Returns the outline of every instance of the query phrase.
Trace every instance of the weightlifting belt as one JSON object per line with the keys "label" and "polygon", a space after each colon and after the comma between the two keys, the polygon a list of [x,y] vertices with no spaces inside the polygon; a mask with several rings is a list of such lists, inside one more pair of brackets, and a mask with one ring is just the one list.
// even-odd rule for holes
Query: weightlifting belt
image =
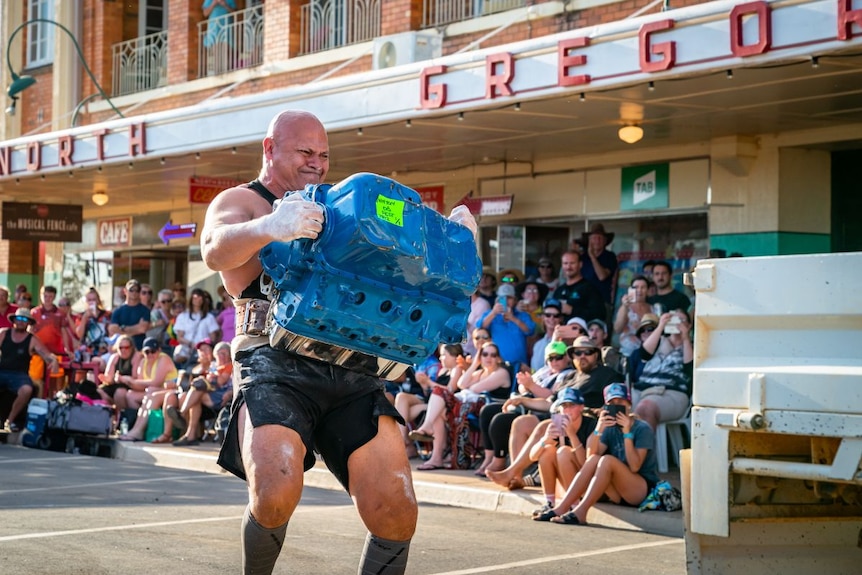
{"label": "weightlifting belt", "polygon": [[409,366],[405,364],[371,355],[295,334],[279,326],[273,321],[268,321],[270,301],[258,299],[235,300],[236,316],[236,334],[248,336],[269,336],[270,345],[277,349],[282,349],[291,353],[384,379],[395,379],[401,376]]}

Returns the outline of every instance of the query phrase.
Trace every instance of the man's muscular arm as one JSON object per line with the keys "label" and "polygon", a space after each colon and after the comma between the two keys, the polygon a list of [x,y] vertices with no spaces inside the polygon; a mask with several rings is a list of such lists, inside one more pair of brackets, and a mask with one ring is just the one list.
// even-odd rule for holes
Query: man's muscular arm
{"label": "man's muscular arm", "polygon": [[289,241],[301,238],[315,239],[322,230],[323,214],[321,207],[313,202],[304,200],[299,194],[290,194],[276,204],[275,208],[270,212],[267,202],[246,188],[233,188],[218,195],[208,208],[201,240],[202,258],[209,268],[215,271],[227,271],[239,268],[257,256],[260,249],[272,241]]}

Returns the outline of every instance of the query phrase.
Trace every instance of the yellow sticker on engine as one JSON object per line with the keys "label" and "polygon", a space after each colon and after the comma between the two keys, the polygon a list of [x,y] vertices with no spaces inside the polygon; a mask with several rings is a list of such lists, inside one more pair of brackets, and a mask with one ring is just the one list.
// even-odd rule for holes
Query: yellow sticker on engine
{"label": "yellow sticker on engine", "polygon": [[404,227],[404,211],[405,201],[393,199],[379,194],[376,201],[376,214],[379,219],[401,227]]}

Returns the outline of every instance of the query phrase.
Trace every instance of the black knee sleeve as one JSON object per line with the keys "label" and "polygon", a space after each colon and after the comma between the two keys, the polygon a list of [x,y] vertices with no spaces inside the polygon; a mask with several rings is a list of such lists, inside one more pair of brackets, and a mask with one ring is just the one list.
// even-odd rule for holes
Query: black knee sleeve
{"label": "black knee sleeve", "polygon": [[393,541],[381,538],[369,533],[366,540],[358,571],[359,575],[400,575],[405,572],[409,550],[410,540],[402,541]]}
{"label": "black knee sleeve", "polygon": [[242,554],[242,566],[244,575],[267,575],[271,574],[284,542],[287,522],[280,526],[270,529],[264,528],[255,520],[247,505],[243,518],[241,530]]}

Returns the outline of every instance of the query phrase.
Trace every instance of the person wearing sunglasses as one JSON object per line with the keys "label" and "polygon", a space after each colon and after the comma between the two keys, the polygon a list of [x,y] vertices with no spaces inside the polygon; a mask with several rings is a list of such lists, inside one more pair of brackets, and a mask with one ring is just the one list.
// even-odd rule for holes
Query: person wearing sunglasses
{"label": "person wearing sunglasses", "polygon": [[603,404],[602,390],[609,384],[624,382],[624,378],[622,374],[602,364],[601,355],[601,350],[588,336],[584,335],[577,338],[567,349],[567,354],[576,370],[570,374],[560,383],[560,387],[572,387],[580,391],[588,408],[600,408]]}
{"label": "person wearing sunglasses", "polygon": [[563,498],[552,508],[535,515],[532,519],[570,525],[587,525],[587,514],[590,508],[605,495],[612,503],[638,506],[660,480],[655,452],[655,436],[651,427],[631,414],[631,397],[626,384],[611,384],[603,390],[603,407],[594,431],[588,438],[586,444],[587,458],[580,470],[569,485]]}
{"label": "person wearing sunglasses", "polygon": [[544,331],[544,335],[533,345],[530,366],[534,372],[544,367],[545,363],[545,349],[553,340],[554,333],[557,327],[562,325],[565,319],[562,313],[562,303],[558,300],[549,298],[544,301],[542,309],[542,323]]}
{"label": "person wearing sunglasses", "polygon": [[129,407],[140,407],[133,427],[127,433],[117,438],[122,441],[142,441],[145,437],[150,414],[154,410],[161,411],[166,395],[176,393],[178,372],[173,361],[169,355],[161,351],[158,341],[153,338],[146,338],[142,347],[143,359],[136,373],[131,376],[119,376],[118,382],[126,385],[129,389],[126,393],[127,402]]}
{"label": "person wearing sunglasses", "polygon": [[125,297],[124,303],[113,310],[109,327],[109,335],[113,337],[118,334],[131,335],[137,349],[142,349],[146,333],[150,326],[151,313],[149,308],[141,303],[141,283],[134,278],[127,281],[124,287]]}
{"label": "person wearing sunglasses", "polygon": [[628,356],[641,345],[641,341],[637,333],[642,319],[646,314],[652,314],[652,306],[647,303],[648,291],[648,280],[643,276],[636,276],[632,280],[626,294],[622,296],[614,321],[614,332],[618,334],[620,351],[623,355]]}
{"label": "person wearing sunglasses", "polygon": [[538,277],[536,281],[548,287],[549,293],[553,293],[559,284],[559,276],[555,267],[551,259],[547,256],[543,256],[538,261],[537,265]]}
{"label": "person wearing sunglasses", "polygon": [[[502,390],[506,397],[511,384],[511,377],[500,356],[499,349],[495,342],[487,341],[479,346],[480,351],[474,356],[472,361],[457,381],[456,386],[459,391],[455,392],[444,386],[435,386],[429,398],[425,418],[421,426],[407,435],[410,440],[432,442],[432,453],[426,464],[436,465],[439,469],[444,466],[443,456],[447,445],[445,430],[447,415],[460,409],[462,403],[479,403],[482,393]],[[475,474],[484,473],[484,463]]]}

